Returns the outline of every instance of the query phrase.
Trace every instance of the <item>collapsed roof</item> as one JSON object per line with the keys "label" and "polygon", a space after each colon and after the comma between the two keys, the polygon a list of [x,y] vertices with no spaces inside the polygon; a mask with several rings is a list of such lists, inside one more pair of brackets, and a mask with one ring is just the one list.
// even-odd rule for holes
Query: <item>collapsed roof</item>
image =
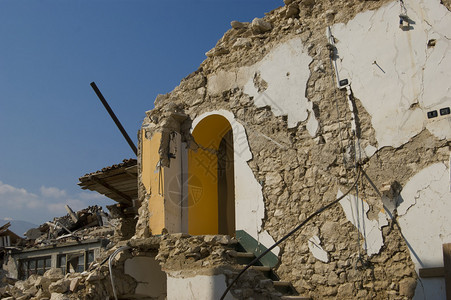
{"label": "collapsed roof", "polygon": [[124,159],[122,163],[106,167],[98,171],[87,174],[79,178],[79,182],[78,184],[82,189],[87,190],[95,191],[111,199],[112,199],[125,206],[133,206],[133,200],[138,198],[137,177],[138,169],[137,167],[137,159]]}

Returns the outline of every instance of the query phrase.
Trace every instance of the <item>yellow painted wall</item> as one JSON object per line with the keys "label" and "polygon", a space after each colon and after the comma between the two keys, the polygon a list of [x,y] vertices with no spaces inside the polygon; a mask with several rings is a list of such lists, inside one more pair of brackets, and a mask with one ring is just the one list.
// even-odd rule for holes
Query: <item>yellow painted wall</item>
{"label": "yellow painted wall", "polygon": [[218,150],[222,138],[231,128],[230,123],[223,117],[219,115],[211,115],[200,121],[194,130],[192,134],[196,142],[203,147],[211,149],[213,151],[198,149],[197,151],[189,150],[188,155],[188,173],[189,178],[188,183],[188,232],[193,235],[208,234],[218,234],[218,184],[217,155],[213,152]]}
{"label": "yellow painted wall", "polygon": [[149,223],[149,227],[153,235],[154,234],[161,234],[162,230],[165,226],[164,222],[165,218],[163,187],[164,170],[157,167],[159,160],[159,150],[161,138],[161,133],[155,132],[150,140],[146,138],[143,129],[142,144],[142,181],[146,189],[147,193],[151,192],[148,209],[150,214]]}

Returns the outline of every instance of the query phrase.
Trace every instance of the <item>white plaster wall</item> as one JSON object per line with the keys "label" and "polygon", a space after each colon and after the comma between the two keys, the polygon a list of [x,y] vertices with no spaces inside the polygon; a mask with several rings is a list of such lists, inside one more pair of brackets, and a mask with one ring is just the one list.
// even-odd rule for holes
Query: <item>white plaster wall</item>
{"label": "white plaster wall", "polygon": [[320,239],[317,235],[313,235],[308,241],[308,246],[310,251],[314,257],[326,263],[330,262],[329,261],[329,256],[327,252],[322,248]]}
{"label": "white plaster wall", "polygon": [[[359,231],[363,237],[363,247],[369,256],[379,253],[380,249],[383,244],[383,238],[381,228],[389,224],[388,223],[385,213],[380,212],[378,220],[371,220],[367,217],[367,213],[369,210],[369,206],[366,201],[351,194],[349,194],[339,202],[345,213],[346,217]],[[341,197],[343,194],[339,189],[337,196],[337,198]]]}
{"label": "white plaster wall", "polygon": [[[192,129],[194,129],[201,120],[211,115],[220,115],[227,119],[231,125],[233,133],[234,152],[235,190],[235,196],[236,230],[244,230],[255,239],[268,248],[276,242],[266,231],[262,231],[261,225],[265,214],[265,209],[261,185],[257,181],[252,171],[247,163],[252,157],[249,146],[245,129],[242,124],[236,121],[232,112],[224,110],[219,110],[206,113],[199,116],[193,120]],[[277,247],[271,251],[277,256],[280,249]]]}
{"label": "white plaster wall", "polygon": [[[451,138],[450,117],[437,121],[427,121],[426,115],[428,111],[451,106],[451,80],[451,55],[451,13],[437,0],[410,0],[405,2],[408,16],[415,22],[410,30],[401,30],[398,26],[400,9],[399,1],[392,2],[375,11],[367,11],[359,14],[346,24],[337,24],[332,27],[332,34],[336,37],[339,60],[337,62],[341,79],[348,78],[351,82],[353,92],[371,116],[379,148],[386,146],[398,147],[426,128],[439,138]],[[436,39],[436,46],[427,48],[428,39]]]}
{"label": "white plaster wall", "polygon": [[244,86],[244,92],[254,97],[254,105],[261,107],[269,105],[276,116],[284,115],[288,115],[288,127],[292,127],[296,126],[298,122],[307,120],[309,113],[312,113],[312,104],[305,96],[306,85],[310,75],[309,65],[312,60],[304,46],[300,38],[295,38],[277,46],[258,63],[254,67],[253,75],[258,72],[263,80],[268,83],[268,88],[264,91],[259,92],[255,86],[253,80],[253,76],[249,78]]}
{"label": "white plaster wall", "polygon": [[[404,187],[401,193],[402,201],[398,208],[399,222],[403,234],[408,244],[412,260],[415,264],[417,274],[419,268],[436,267],[442,267],[443,263],[442,244],[451,242],[451,219],[449,215],[451,211],[451,194],[449,186],[450,175],[448,165],[444,163],[437,163],[427,167],[412,177]],[[424,299],[423,295],[428,299],[446,299],[444,287],[444,279],[440,278],[433,278],[429,279],[423,279],[422,282],[418,282],[414,299]]]}
{"label": "white plaster wall", "polygon": [[[239,68],[234,71],[220,71],[209,76],[207,88],[208,92],[212,94],[217,94],[236,87],[243,88],[246,93],[254,98],[254,104],[259,107],[270,106],[272,111],[276,116],[287,115],[288,127],[295,127],[299,122],[308,120],[307,125],[307,129],[312,136],[315,136],[318,128],[318,123],[312,111],[312,103],[305,97],[307,82],[310,76],[309,64],[312,60],[304,46],[300,38],[294,38],[279,45],[273,49],[259,62],[251,66]],[[257,73],[267,84],[267,89],[259,91],[254,83],[254,77]]]}
{"label": "white plaster wall", "polygon": [[[200,275],[186,278],[180,277],[174,277],[169,275],[167,283],[167,300],[215,300],[220,299],[227,286],[226,285],[226,279],[225,275],[212,275],[214,276]],[[236,299],[229,292],[225,298],[228,300]]]}
{"label": "white plaster wall", "polygon": [[126,260],[124,266],[124,273],[130,275],[138,282],[137,286],[135,290],[135,294],[148,296],[154,299],[166,299],[166,274],[162,271],[160,266],[158,262],[152,257],[134,257],[134,258]]}

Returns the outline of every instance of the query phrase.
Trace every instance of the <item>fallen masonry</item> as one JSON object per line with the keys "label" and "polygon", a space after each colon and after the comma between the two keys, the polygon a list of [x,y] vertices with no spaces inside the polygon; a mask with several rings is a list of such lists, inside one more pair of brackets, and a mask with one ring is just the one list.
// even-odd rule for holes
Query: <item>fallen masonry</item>
{"label": "fallen masonry", "polygon": [[35,228],[30,229],[24,234],[26,238],[20,239],[6,247],[3,247],[3,269],[7,272],[7,276],[12,279],[16,279],[24,280],[33,275],[42,275],[51,268],[61,268],[64,273],[76,272],[84,271],[108,244],[114,241],[115,224],[119,224],[119,220],[113,219],[99,207],[95,206],[89,207],[75,213],[67,206],[68,209],[71,213],[63,217],[58,217]]}
{"label": "fallen masonry", "polygon": [[[451,16],[449,0],[369,1],[285,0],[284,5],[251,22],[235,21],[198,68],[169,93],[157,96],[152,110],[147,111],[138,135],[138,157],[81,177],[79,186],[106,195],[117,202],[109,211],[118,221],[107,245],[84,271],[57,275],[52,284],[39,284],[35,291],[30,281],[41,279],[34,274],[25,281],[6,279],[1,296],[28,299],[222,299],[386,299],[444,299],[451,297],[451,221],[450,128]],[[234,285],[229,286],[243,267],[267,251]],[[66,239],[75,239],[64,229],[57,228],[41,242],[67,235]],[[285,239],[286,234],[308,219],[300,230]],[[42,279],[61,272],[51,268]],[[79,246],[90,239],[76,242]]]}
{"label": "fallen masonry", "polygon": [[[242,260],[248,253],[237,251],[237,241],[229,236],[223,235],[206,235],[192,236],[185,234],[169,234],[142,239],[134,239],[120,242],[113,247],[100,253],[90,265],[88,269],[80,273],[76,272],[64,274],[64,268],[50,268],[41,275],[33,274],[26,279],[0,288],[0,296],[4,299],[61,299],[102,299],[110,297],[114,294],[111,282],[111,277],[106,259],[119,249],[124,248],[113,260],[113,280],[117,294],[122,299],[155,299],[178,298],[183,291],[179,288],[167,288],[166,284],[178,284],[177,279],[186,277],[191,278],[192,282],[201,281],[206,277],[211,277],[230,282],[243,267]],[[232,290],[232,294],[238,298],[273,299],[279,299],[286,290],[293,287],[264,275],[269,271],[262,266],[256,266],[247,272]]]}

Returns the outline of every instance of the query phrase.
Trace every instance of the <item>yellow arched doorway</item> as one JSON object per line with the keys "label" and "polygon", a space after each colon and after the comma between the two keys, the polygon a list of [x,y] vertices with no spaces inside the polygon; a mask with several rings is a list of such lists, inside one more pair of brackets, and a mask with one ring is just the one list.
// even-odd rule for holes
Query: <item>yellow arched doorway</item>
{"label": "yellow arched doorway", "polygon": [[227,119],[220,115],[210,115],[201,120],[193,130],[192,135],[199,146],[198,150],[189,150],[188,155],[188,232],[193,235],[208,234],[224,234],[235,235],[235,229],[234,164],[233,141],[233,135],[231,126]]}

